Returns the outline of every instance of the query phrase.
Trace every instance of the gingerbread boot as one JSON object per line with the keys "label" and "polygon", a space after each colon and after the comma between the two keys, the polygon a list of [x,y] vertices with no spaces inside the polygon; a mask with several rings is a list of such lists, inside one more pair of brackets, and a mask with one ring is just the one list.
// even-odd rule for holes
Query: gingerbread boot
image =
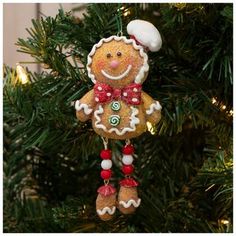
{"label": "gingerbread boot", "polygon": [[138,184],[134,179],[129,176],[133,173],[134,168],[132,164],[133,160],[133,158],[132,154],[134,153],[134,149],[132,145],[130,144],[126,144],[122,151],[123,153],[122,161],[123,163],[122,170],[125,175],[124,179],[120,181],[120,188],[118,196],[118,207],[120,211],[124,214],[130,214],[134,213],[137,207],[139,207],[141,200],[138,196],[137,188]]}
{"label": "gingerbread boot", "polygon": [[116,192],[115,188],[110,185],[103,185],[105,186],[101,186],[98,190],[98,195],[96,201],[96,207],[97,213],[100,218],[101,219],[105,221],[112,219],[113,216],[116,210]]}
{"label": "gingerbread boot", "polygon": [[104,139],[103,140],[105,149],[101,151],[100,156],[102,159],[101,166],[103,170],[101,172],[101,177],[103,178],[104,182],[104,186],[102,186],[96,191],[98,191],[98,195],[96,201],[96,209],[97,213],[100,218],[101,219],[105,221],[110,220],[113,216],[116,210],[116,189],[108,183],[111,177],[112,172],[111,171],[112,163],[111,159],[112,155],[111,151],[107,147],[108,141]]}

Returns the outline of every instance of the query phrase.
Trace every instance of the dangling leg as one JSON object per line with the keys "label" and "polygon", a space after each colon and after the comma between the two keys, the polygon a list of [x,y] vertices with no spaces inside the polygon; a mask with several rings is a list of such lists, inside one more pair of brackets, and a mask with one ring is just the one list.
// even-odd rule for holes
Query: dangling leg
{"label": "dangling leg", "polygon": [[108,139],[105,139],[102,137],[104,145],[104,149],[100,152],[100,156],[102,159],[101,166],[103,170],[101,172],[101,177],[104,181],[104,185],[98,188],[97,193],[98,191],[98,195],[96,201],[96,207],[97,213],[100,218],[105,221],[110,220],[113,216],[115,212],[116,208],[116,190],[113,186],[109,184],[109,181],[111,177],[112,171],[111,173],[112,162],[111,160],[112,154],[111,150],[108,149]]}
{"label": "dangling leg", "polygon": [[133,158],[134,148],[132,144],[130,144],[130,140],[126,140],[126,145],[123,147],[122,152],[123,156],[122,157],[122,164],[123,162],[122,170],[123,174],[124,173],[125,177],[124,179],[120,181],[120,188],[118,196],[118,203],[119,209],[122,213],[126,214],[130,214],[133,213],[140,204],[142,199],[138,198],[137,188],[138,184],[134,179],[130,177],[134,170],[134,166],[132,165],[133,161]]}

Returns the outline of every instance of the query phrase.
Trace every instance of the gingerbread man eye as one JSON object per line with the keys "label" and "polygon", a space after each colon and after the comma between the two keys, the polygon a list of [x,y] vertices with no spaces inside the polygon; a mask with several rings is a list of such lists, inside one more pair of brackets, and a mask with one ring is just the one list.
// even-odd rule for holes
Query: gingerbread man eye
{"label": "gingerbread man eye", "polygon": [[119,51],[117,53],[118,58],[119,57],[123,54]]}
{"label": "gingerbread man eye", "polygon": [[112,57],[111,53],[107,53],[106,57],[107,55],[107,58],[111,58]]}

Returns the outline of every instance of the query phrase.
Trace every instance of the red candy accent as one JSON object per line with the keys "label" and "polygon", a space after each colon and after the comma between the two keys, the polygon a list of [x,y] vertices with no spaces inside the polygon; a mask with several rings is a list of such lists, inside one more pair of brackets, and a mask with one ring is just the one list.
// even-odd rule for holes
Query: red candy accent
{"label": "red candy accent", "polygon": [[134,170],[134,169],[133,165],[123,165],[122,168],[123,173],[126,175],[127,175],[131,174]]}
{"label": "red candy accent", "polygon": [[100,152],[100,157],[103,159],[111,159],[112,155],[112,154],[111,150],[107,149],[105,149]]}
{"label": "red candy accent", "polygon": [[99,187],[97,191],[99,193],[105,196],[108,196],[113,194],[117,191],[116,190],[112,185],[106,185]]}
{"label": "red candy accent", "polygon": [[108,170],[102,170],[101,173],[101,178],[105,179],[106,180],[112,177],[111,176],[112,173],[110,169]]}
{"label": "red candy accent", "polygon": [[134,153],[134,149],[133,145],[129,144],[130,145],[125,145],[127,146],[123,147],[122,152],[123,154],[130,155]]}
{"label": "red candy accent", "polygon": [[126,178],[120,181],[120,185],[126,187],[135,187],[139,185],[137,181],[136,181],[132,178]]}

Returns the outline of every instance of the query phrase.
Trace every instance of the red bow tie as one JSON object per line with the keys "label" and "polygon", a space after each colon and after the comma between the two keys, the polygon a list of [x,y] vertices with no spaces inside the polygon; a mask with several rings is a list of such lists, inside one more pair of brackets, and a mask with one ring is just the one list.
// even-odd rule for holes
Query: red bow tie
{"label": "red bow tie", "polygon": [[141,101],[141,95],[142,85],[133,83],[121,89],[116,88],[112,88],[110,85],[102,83],[96,83],[94,87],[95,97],[95,101],[99,103],[104,103],[112,100],[116,100],[121,99],[124,101],[128,104],[133,105],[140,105]]}

